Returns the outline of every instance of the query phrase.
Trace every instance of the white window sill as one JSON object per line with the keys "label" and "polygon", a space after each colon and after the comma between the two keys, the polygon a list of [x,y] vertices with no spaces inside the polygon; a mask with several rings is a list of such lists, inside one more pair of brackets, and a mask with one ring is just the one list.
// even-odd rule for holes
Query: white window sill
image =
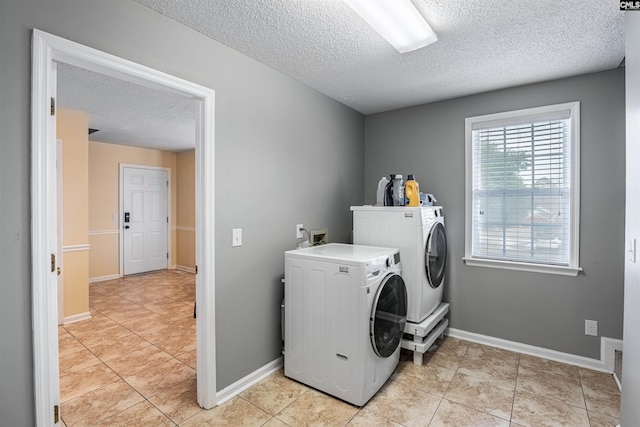
{"label": "white window sill", "polygon": [[552,274],[568,276],[576,276],[583,269],[579,267],[562,266],[543,264],[533,264],[529,263],[495,260],[474,258],[464,257],[463,259],[466,265],[470,266],[487,267],[492,268],[514,270]]}

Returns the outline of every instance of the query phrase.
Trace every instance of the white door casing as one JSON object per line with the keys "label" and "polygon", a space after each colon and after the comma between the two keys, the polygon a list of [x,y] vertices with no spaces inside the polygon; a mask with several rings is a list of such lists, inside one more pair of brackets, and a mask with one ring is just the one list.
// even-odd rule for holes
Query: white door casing
{"label": "white door casing", "polygon": [[622,393],[620,425],[624,427],[637,426],[640,421],[640,353],[640,312],[638,308],[640,303],[640,244],[640,171],[637,166],[640,158],[640,15],[634,12],[625,12],[626,62],[625,72],[626,98],[626,202],[625,228],[626,248],[624,287],[624,319],[623,342]]}
{"label": "white door casing", "polygon": [[215,94],[213,90],[39,30],[33,29],[32,40],[31,201],[32,295],[32,311],[35,418],[37,426],[54,425],[54,406],[60,405],[57,321],[57,276],[51,262],[53,257],[61,256],[57,248],[56,162],[55,117],[50,115],[50,101],[55,95],[56,79],[52,77],[54,60],[158,90],[181,94],[196,101],[196,139],[195,144],[196,176],[196,263],[198,270],[196,285],[197,319],[196,323],[197,369],[197,401],[202,408],[210,408],[216,405],[215,274],[214,125],[214,108]]}
{"label": "white door casing", "polygon": [[170,188],[170,169],[120,164],[120,224],[122,245],[121,256],[121,271],[123,275],[128,275],[168,268],[169,250],[170,204],[169,200]]}

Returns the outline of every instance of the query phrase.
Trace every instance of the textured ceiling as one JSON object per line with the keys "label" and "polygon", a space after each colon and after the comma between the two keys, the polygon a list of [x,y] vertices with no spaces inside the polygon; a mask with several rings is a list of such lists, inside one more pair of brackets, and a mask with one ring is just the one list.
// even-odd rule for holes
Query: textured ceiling
{"label": "textured ceiling", "polygon": [[[592,0],[580,2],[563,2],[555,0],[504,1],[490,0],[412,0],[440,38],[436,43],[412,52],[400,54],[374,31],[341,0],[135,0],[135,1],[251,57],[365,114],[374,113],[503,88],[611,69],[619,66],[624,56],[624,33],[623,16],[617,0]],[[91,138],[99,141],[151,146],[155,148],[181,150],[194,146],[194,102],[61,64],[59,70],[59,105],[89,112],[92,126],[101,130]]]}
{"label": "textured ceiling", "polygon": [[99,131],[91,135],[90,139],[96,141],[174,151],[181,151],[194,148],[195,142],[195,117],[196,101],[191,98],[184,97],[155,90],[62,63],[58,63],[57,68],[58,107],[86,112],[90,118],[89,127]]}
{"label": "textured ceiling", "polygon": [[383,111],[507,87],[615,68],[624,57],[623,16],[617,0],[596,0],[577,2],[550,0],[509,1],[485,0],[412,0],[440,38],[436,43],[413,52],[400,54],[363,21],[353,10],[340,0],[134,0],[152,9],[292,77],[365,114]]}

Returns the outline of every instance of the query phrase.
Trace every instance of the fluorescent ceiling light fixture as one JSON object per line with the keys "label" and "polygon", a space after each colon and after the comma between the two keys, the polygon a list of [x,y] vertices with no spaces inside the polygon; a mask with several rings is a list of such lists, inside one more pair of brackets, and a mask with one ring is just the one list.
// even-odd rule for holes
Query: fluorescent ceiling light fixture
{"label": "fluorescent ceiling light fixture", "polygon": [[423,47],[437,41],[437,36],[410,0],[343,0],[355,11],[372,27],[394,47],[401,53],[412,51]]}

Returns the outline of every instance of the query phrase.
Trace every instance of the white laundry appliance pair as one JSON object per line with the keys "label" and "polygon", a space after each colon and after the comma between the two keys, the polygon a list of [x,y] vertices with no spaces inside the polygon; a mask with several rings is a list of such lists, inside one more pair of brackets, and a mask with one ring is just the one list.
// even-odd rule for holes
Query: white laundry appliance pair
{"label": "white laundry appliance pair", "polygon": [[403,266],[402,275],[406,283],[409,303],[407,321],[415,323],[421,322],[438,307],[442,300],[447,254],[447,246],[442,206],[416,207],[353,206],[353,243],[359,245],[368,245],[398,248],[402,256]]}
{"label": "white laundry appliance pair", "polygon": [[444,217],[441,206],[406,207],[376,206],[353,206],[353,243],[359,245],[369,245],[399,248],[403,263],[402,275],[407,287],[408,303],[407,323],[405,327],[406,336],[402,343],[402,347],[414,351],[414,363],[422,364],[422,356],[445,330],[448,325],[448,319],[443,318],[448,312],[449,303],[442,303],[447,254],[447,243],[444,222]]}
{"label": "white laundry appliance pair", "polygon": [[338,244],[329,244],[285,252],[284,351],[284,372],[286,376],[361,407],[375,394],[391,375],[399,361],[400,347],[407,316],[407,294],[398,250],[378,247]]}

